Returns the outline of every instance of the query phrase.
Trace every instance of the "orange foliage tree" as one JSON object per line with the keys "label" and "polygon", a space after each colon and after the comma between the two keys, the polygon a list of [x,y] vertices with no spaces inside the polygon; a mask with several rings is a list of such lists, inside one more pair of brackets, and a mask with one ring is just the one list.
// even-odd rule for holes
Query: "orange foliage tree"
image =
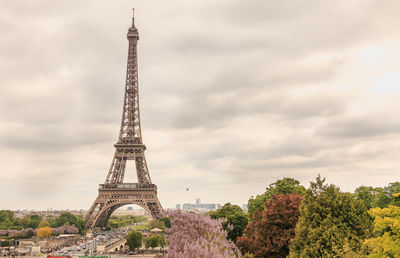
{"label": "orange foliage tree", "polygon": [[53,230],[49,227],[45,227],[38,229],[37,233],[37,237],[42,238],[49,237],[51,235],[52,231]]}

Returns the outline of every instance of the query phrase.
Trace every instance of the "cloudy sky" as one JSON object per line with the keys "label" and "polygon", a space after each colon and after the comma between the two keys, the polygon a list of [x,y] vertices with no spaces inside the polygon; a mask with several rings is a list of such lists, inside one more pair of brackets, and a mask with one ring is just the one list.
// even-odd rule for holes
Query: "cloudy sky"
{"label": "cloudy sky", "polygon": [[[114,152],[120,125],[128,43],[125,35],[131,22],[132,6],[136,9],[135,21],[140,34],[138,47],[142,127],[147,159],[152,179],[158,186],[160,200],[164,207],[173,207],[176,203],[193,202],[199,197],[203,203],[246,203],[249,197],[263,192],[269,184],[283,177],[295,177],[306,186],[319,173],[346,191],[352,191],[359,185],[383,186],[398,179],[400,168],[400,72],[400,1],[284,1],[280,0],[242,1],[118,1],[38,0],[34,1],[2,0],[0,4],[0,209],[88,208],[97,195],[97,186],[104,181]],[[136,176],[133,163],[128,163],[127,181],[134,181]]]}

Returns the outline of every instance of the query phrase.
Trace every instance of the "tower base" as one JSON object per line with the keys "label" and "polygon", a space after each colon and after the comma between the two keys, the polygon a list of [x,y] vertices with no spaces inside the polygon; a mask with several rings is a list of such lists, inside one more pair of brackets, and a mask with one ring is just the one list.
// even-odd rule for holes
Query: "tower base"
{"label": "tower base", "polygon": [[113,212],[117,209],[125,205],[131,204],[135,204],[140,206],[150,213],[153,219],[158,219],[164,216],[163,210],[157,196],[157,187],[153,184],[142,186],[136,183],[120,183],[122,184],[108,185],[100,185],[98,196],[85,216],[86,227],[93,232],[97,228],[104,228],[107,224],[108,220]]}

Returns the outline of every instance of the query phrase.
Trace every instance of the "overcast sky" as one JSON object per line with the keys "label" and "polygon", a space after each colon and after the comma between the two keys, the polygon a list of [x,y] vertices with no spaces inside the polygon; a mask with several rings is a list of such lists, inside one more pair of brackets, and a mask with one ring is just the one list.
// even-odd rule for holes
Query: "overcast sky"
{"label": "overcast sky", "polygon": [[[399,179],[400,165],[400,32],[400,1],[285,1],[279,0],[241,1],[125,1],[37,0],[33,1],[1,0],[0,5],[0,209],[89,208],[97,195],[98,184],[103,183],[109,168],[118,136],[121,116],[128,44],[126,33],[131,21],[131,8],[135,6],[135,20],[140,36],[138,46],[142,128],[147,160],[152,180],[158,187],[159,199],[164,207],[173,207],[176,203],[193,202],[199,197],[203,203],[246,203],[250,196],[262,193],[269,184],[283,177],[294,177],[307,186],[319,173],[346,191],[352,191],[359,185],[384,186]],[[133,163],[128,163],[126,182],[137,180]]]}

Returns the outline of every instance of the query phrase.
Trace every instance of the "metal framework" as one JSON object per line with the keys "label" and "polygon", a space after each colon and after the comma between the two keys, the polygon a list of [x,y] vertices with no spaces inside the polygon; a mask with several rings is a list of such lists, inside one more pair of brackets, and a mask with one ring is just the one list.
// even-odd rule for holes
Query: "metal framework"
{"label": "metal framework", "polygon": [[[134,24],[134,16],[132,20],[132,25],[128,30],[127,36],[129,44],[125,92],[121,126],[118,141],[114,146],[116,150],[104,184],[100,184],[98,196],[85,216],[86,225],[88,229],[93,230],[100,227],[105,227],[112,213],[118,208],[127,204],[135,204],[141,206],[151,214],[153,218],[159,218],[163,216],[163,210],[157,196],[157,188],[155,184],[152,184],[145,157],[144,152],[146,148],[142,140],[140,117],[139,101],[137,51],[137,42],[139,39],[138,31]],[[138,183],[124,183],[124,178],[127,160],[134,160],[136,165],[136,170]]]}

